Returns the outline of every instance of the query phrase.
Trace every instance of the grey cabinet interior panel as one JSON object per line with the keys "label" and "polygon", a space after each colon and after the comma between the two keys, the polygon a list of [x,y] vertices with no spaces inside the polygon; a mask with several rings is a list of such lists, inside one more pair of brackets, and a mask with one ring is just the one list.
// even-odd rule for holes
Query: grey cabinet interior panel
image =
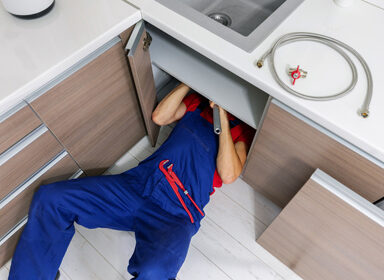
{"label": "grey cabinet interior panel", "polygon": [[152,63],[175,78],[186,84],[199,93],[218,104],[234,115],[254,128],[258,128],[268,98],[267,94],[205,57],[173,38],[152,26],[147,26],[148,31],[152,37],[152,43],[150,49]]}

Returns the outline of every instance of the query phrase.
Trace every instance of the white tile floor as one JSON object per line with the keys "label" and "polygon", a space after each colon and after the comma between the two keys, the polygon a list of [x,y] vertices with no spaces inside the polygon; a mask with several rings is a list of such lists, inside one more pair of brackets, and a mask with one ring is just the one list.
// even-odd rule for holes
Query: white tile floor
{"label": "white tile floor", "polygon": [[[186,260],[178,276],[178,280],[195,280],[199,279],[210,280],[250,280],[254,279],[267,280],[300,280],[300,278],[260,246],[255,240],[265,229],[281,210],[256,192],[239,178],[234,184],[225,185],[212,196],[211,201],[205,208],[206,216],[202,223],[201,229],[194,237]],[[132,279],[126,269],[129,259],[133,252],[135,241],[133,233],[106,229],[96,229],[90,230],[80,226],[76,226],[77,231],[68,249],[60,269],[62,275],[61,280],[95,280],[100,279],[117,280]],[[117,174],[135,166],[154,151],[167,137],[172,129],[172,125],[162,128],[158,142],[155,148],[151,147],[146,137],[139,142],[106,173]],[[10,263],[0,269],[0,280],[7,279]]]}

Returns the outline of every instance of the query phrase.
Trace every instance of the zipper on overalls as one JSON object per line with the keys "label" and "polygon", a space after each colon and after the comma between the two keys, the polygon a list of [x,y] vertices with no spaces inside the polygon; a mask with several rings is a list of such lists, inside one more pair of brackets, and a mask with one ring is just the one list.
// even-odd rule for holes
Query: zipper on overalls
{"label": "zipper on overalls", "polygon": [[183,185],[177,176],[172,169],[174,164],[170,164],[165,170],[164,165],[170,161],[168,160],[164,160],[159,163],[159,168],[165,176],[170,185],[171,186],[179,201],[190,218],[192,224],[194,221],[193,217],[191,213],[180,194],[178,189],[179,187],[192,203],[202,216],[204,216],[204,214],[200,209]]}

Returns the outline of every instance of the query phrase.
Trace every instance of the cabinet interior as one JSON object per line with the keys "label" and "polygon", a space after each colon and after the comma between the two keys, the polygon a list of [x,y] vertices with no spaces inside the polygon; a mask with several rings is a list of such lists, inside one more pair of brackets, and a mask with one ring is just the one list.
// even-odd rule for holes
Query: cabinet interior
{"label": "cabinet interior", "polygon": [[264,92],[198,53],[192,49],[156,28],[148,24],[145,26],[152,38],[152,43],[149,49],[155,78],[155,82],[159,95],[160,100],[166,89],[171,88],[172,83],[165,87],[172,79],[172,77],[188,85],[194,90],[209,99],[220,105],[229,112],[255,129],[259,127],[264,110],[269,96]]}

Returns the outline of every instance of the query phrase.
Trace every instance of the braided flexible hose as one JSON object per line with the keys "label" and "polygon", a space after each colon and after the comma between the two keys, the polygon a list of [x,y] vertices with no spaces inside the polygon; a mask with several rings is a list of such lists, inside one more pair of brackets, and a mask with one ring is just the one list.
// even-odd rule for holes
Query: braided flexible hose
{"label": "braided flexible hose", "polygon": [[[293,33],[289,33],[279,38],[274,44],[257,62],[257,67],[262,68],[265,59],[270,55],[271,69],[272,75],[281,87],[290,93],[298,97],[309,100],[320,101],[334,100],[343,97],[352,91],[356,85],[358,78],[357,70],[355,65],[348,54],[343,50],[345,49],[355,56],[362,65],[366,75],[367,81],[367,91],[365,99],[362,106],[358,111],[359,115],[366,119],[369,115],[369,107],[371,102],[373,90],[373,79],[368,65],[362,56],[354,49],[348,45],[334,38],[319,34],[303,32],[297,32]],[[323,44],[333,49],[345,58],[351,69],[352,73],[352,80],[348,87],[344,90],[337,93],[324,96],[313,96],[301,93],[291,88],[281,80],[276,71],[275,60],[275,52],[279,47],[298,41],[311,41]]]}

